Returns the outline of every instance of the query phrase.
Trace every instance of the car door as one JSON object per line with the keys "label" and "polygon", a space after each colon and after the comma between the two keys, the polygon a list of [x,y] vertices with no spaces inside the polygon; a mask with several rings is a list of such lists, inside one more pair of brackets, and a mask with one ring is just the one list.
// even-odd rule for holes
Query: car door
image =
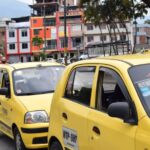
{"label": "car door", "polygon": [[[2,85],[3,70],[1,69],[0,69],[0,89]],[[1,98],[0,100],[0,124],[1,122],[2,115],[2,111]]]}
{"label": "car door", "polygon": [[[113,118],[108,115],[108,109],[109,105],[113,103],[118,102],[130,101],[131,99],[125,86],[122,79],[121,78],[117,72],[112,69],[104,67],[100,69],[97,82],[97,89],[95,93],[97,95],[95,101],[95,109],[91,110],[90,109],[88,125],[89,139],[89,146],[90,146],[92,150],[100,150],[98,149],[107,150],[135,150],[135,134],[137,129],[137,125],[132,125],[128,123],[124,123],[123,120],[117,118]],[[136,120],[136,114],[135,109],[131,108],[132,117]],[[129,102],[131,105],[134,104]]]}
{"label": "car door", "polygon": [[94,77],[96,67],[90,66],[80,66],[82,67],[75,68],[71,73],[68,81],[67,82],[66,90],[65,91],[64,96],[61,100],[60,107],[61,124],[63,135],[63,139],[66,149],[83,150],[90,150],[87,143],[88,143],[88,137],[87,132],[88,128],[87,119],[89,114],[90,108],[91,96]]}
{"label": "car door", "polygon": [[11,98],[10,95],[10,80],[8,72],[5,70],[3,70],[3,74],[1,88],[7,88],[9,92],[8,91],[9,95],[8,96],[2,95],[0,95],[0,102],[2,111],[1,122],[1,127],[4,133],[5,132],[8,136],[12,136],[11,125],[12,121],[11,123],[12,116],[11,118],[13,108],[12,107],[12,103],[13,103]]}

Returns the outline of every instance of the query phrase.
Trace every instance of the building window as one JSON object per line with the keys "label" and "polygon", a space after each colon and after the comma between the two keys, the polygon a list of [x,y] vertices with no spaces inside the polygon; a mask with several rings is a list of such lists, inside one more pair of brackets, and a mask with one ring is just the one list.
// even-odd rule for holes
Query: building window
{"label": "building window", "polygon": [[65,97],[70,100],[81,104],[89,106],[90,104],[92,89],[93,82],[95,71],[95,67],[81,67],[76,69],[71,73],[71,74],[70,78],[69,78],[65,92]]}
{"label": "building window", "polygon": [[112,24],[111,23],[110,28],[113,29],[117,28],[117,24]]}
{"label": "building window", "polygon": [[88,36],[87,39],[88,42],[90,42],[94,41],[94,37],[92,36]]}
{"label": "building window", "polygon": [[113,35],[111,37],[112,42],[113,41],[117,41],[117,36]]}
{"label": "building window", "polygon": [[140,32],[140,28],[138,26],[136,29],[136,32]]}
{"label": "building window", "polygon": [[107,24],[103,23],[100,25],[101,29],[106,29],[106,25]]}
{"label": "building window", "polygon": [[81,41],[82,41],[81,37],[73,37],[72,40],[72,47],[76,47],[81,45]]}
{"label": "building window", "polygon": [[27,49],[28,47],[28,43],[22,43],[22,49]]}
{"label": "building window", "polygon": [[27,37],[28,35],[27,30],[23,30],[22,33],[22,37]]}
{"label": "building window", "polygon": [[15,44],[9,44],[9,49],[11,50],[15,50]]}
{"label": "building window", "polygon": [[51,18],[45,18],[47,19],[43,19],[45,20],[43,21],[45,26],[55,26],[56,24],[56,20]]}
{"label": "building window", "polygon": [[34,35],[39,35],[40,29],[34,29]]}
{"label": "building window", "polygon": [[120,35],[120,40],[122,41],[126,41],[126,35]]}
{"label": "building window", "polygon": [[124,24],[120,24],[120,28],[125,28],[125,25]]}
{"label": "building window", "polygon": [[50,49],[56,49],[56,42],[57,44],[56,40],[51,40],[47,41],[47,48]]}
{"label": "building window", "polygon": [[5,36],[5,32],[1,32],[2,36]]}
{"label": "building window", "polygon": [[37,22],[38,21],[34,19],[33,22],[33,24],[36,24]]}
{"label": "building window", "polygon": [[[62,38],[60,39],[61,43],[61,48],[65,48],[65,40],[66,39]],[[67,40],[67,46],[66,47],[68,47],[68,37]]]}
{"label": "building window", "polygon": [[102,35],[101,37],[100,35],[100,40],[102,41],[106,41],[107,40],[106,35]]}
{"label": "building window", "polygon": [[9,37],[15,37],[15,32],[14,31],[10,31],[9,33]]}
{"label": "building window", "polygon": [[87,30],[93,30],[93,25],[92,24],[88,24],[87,26]]}

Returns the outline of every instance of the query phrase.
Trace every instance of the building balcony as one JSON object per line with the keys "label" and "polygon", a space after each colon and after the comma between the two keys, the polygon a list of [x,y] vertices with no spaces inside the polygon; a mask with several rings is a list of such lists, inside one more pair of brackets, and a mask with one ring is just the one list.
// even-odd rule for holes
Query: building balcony
{"label": "building balcony", "polygon": [[[67,16],[82,16],[83,12],[82,14],[82,11],[78,10],[71,10],[67,12]],[[59,16],[62,17],[64,17],[64,12],[62,11],[63,12],[59,12]]]}

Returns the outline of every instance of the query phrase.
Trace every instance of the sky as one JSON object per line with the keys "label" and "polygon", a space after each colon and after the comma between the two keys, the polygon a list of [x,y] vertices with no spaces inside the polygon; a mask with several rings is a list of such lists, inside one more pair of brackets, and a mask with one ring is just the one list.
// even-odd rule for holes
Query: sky
{"label": "sky", "polygon": [[[0,0],[0,18],[3,17],[13,18],[16,17],[27,16],[31,14],[31,10],[28,5],[28,4],[32,4],[34,0]],[[150,9],[148,13],[145,17],[145,19],[150,19]],[[139,23],[143,23],[144,21],[145,20],[138,19],[138,21]]]}
{"label": "sky", "polygon": [[[28,4],[26,3],[22,3],[21,0],[20,1],[18,0],[0,0],[0,17],[5,17],[12,18],[17,17],[26,16],[30,15],[31,11],[31,10],[28,6]],[[26,1],[27,2],[27,1],[30,2],[30,0],[28,1],[29,0],[24,0],[24,2]]]}

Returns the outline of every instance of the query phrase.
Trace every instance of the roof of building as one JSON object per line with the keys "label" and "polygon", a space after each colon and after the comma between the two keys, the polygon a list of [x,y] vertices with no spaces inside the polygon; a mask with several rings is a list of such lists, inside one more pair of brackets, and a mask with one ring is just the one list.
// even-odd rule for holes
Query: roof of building
{"label": "roof of building", "polygon": [[30,16],[22,16],[24,17],[12,18],[10,19],[14,21],[17,22],[26,22],[30,20]]}

